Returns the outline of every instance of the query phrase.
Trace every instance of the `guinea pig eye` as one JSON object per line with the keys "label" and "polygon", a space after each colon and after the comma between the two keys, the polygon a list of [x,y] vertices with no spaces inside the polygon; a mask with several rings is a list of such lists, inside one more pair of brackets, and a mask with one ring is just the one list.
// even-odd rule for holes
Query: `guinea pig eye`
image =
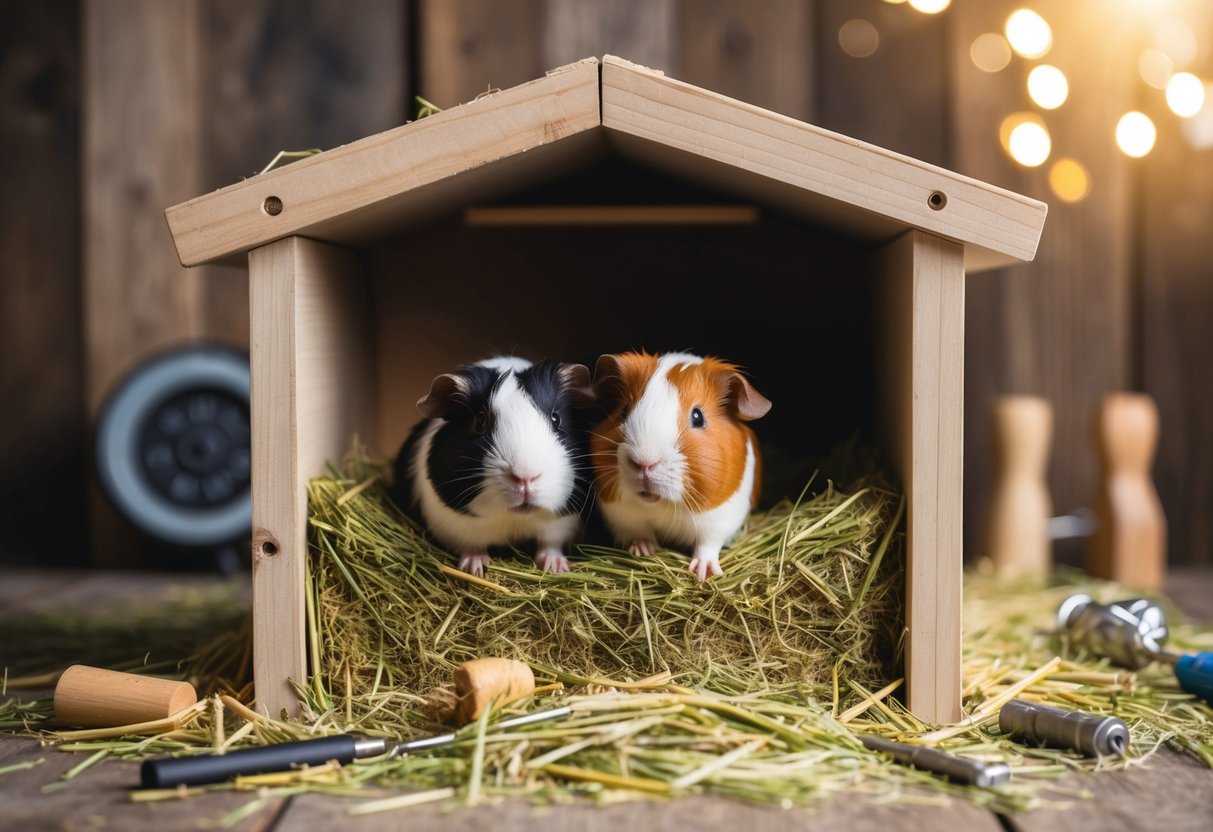
{"label": "guinea pig eye", "polygon": [[561,425],[561,421],[559,413],[556,411],[552,411],[550,415],[550,420],[551,424],[554,429],[559,429]]}
{"label": "guinea pig eye", "polygon": [[622,420],[627,418],[629,411],[629,405],[625,403],[622,408],[620,414],[620,419]]}
{"label": "guinea pig eye", "polygon": [[691,412],[691,426],[694,428],[704,428],[706,423],[704,415],[702,411],[699,407],[694,407]]}
{"label": "guinea pig eye", "polygon": [[487,431],[488,418],[485,412],[480,412],[475,415],[472,425],[473,434],[482,435]]}

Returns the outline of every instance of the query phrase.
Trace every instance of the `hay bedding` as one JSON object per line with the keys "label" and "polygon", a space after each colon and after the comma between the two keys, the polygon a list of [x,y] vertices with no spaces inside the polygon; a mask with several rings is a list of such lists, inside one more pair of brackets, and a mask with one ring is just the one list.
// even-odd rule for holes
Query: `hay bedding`
{"label": "hay bedding", "polygon": [[[902,629],[900,499],[889,490],[869,485],[846,495],[828,484],[794,504],[787,501],[755,517],[721,561],[726,574],[702,584],[687,572],[688,557],[670,551],[639,559],[616,549],[582,548],[569,574],[542,573],[525,557],[495,559],[483,581],[453,569],[455,559],[429,542],[389,501],[375,469],[363,458],[353,459],[349,477],[315,479],[310,487],[315,635],[325,691],[340,700],[380,683],[420,693],[449,681],[454,666],[467,659],[491,655],[522,659],[551,680],[580,679],[632,680],[666,671],[677,684],[724,694],[745,694],[793,685],[831,699],[835,678],[877,688],[896,675],[896,647]],[[843,700],[857,696],[844,685]]]}

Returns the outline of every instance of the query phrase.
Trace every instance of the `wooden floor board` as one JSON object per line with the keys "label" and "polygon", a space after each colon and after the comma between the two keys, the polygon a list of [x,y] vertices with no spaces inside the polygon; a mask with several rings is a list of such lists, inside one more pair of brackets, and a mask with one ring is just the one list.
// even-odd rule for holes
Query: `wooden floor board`
{"label": "wooden floor board", "polygon": [[[62,752],[54,748],[41,746],[35,740],[1,737],[0,742],[0,765],[6,766],[26,760],[46,759],[44,763],[27,770],[12,771],[0,776],[0,828],[23,831],[97,829],[162,832],[216,828],[230,815],[258,797],[251,793],[221,792],[197,796],[184,801],[172,800],[147,804],[130,802],[128,791],[139,783],[138,763],[105,759],[66,782],[61,780],[63,773],[88,759],[86,754]],[[271,828],[283,805],[283,799],[269,800],[248,816],[226,828],[240,832],[262,832]]]}

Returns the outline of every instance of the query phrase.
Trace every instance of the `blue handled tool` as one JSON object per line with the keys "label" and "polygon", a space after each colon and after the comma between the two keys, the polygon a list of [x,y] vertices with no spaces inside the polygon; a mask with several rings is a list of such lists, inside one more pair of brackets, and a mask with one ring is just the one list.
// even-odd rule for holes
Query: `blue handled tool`
{"label": "blue handled tool", "polygon": [[1069,637],[1074,645],[1129,669],[1138,669],[1156,660],[1171,664],[1183,690],[1213,705],[1213,652],[1180,654],[1164,650],[1163,645],[1169,635],[1161,607],[1145,599],[1133,599],[1104,604],[1095,603],[1088,595],[1079,594],[1068,597],[1058,608],[1057,624]]}

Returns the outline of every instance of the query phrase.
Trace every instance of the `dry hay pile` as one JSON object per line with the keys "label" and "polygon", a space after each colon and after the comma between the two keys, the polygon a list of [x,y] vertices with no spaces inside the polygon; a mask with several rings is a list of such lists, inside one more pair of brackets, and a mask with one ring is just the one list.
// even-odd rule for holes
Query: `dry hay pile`
{"label": "dry hay pile", "polygon": [[479,656],[505,656],[529,662],[540,677],[569,682],[600,679],[627,680],[668,671],[676,684],[734,696],[794,686],[827,699],[850,699],[896,676],[896,649],[903,629],[901,499],[886,489],[868,485],[846,495],[826,483],[815,493],[753,517],[739,539],[722,556],[723,575],[701,584],[687,571],[688,557],[670,551],[639,559],[619,550],[583,547],[568,574],[543,573],[526,556],[495,558],[483,580],[457,571],[453,557],[430,542],[389,500],[376,467],[356,456],[349,464],[348,475],[314,479],[309,487],[312,539],[311,578],[313,665],[322,668],[312,692],[345,700],[378,686],[420,693],[449,681],[454,666]]}

